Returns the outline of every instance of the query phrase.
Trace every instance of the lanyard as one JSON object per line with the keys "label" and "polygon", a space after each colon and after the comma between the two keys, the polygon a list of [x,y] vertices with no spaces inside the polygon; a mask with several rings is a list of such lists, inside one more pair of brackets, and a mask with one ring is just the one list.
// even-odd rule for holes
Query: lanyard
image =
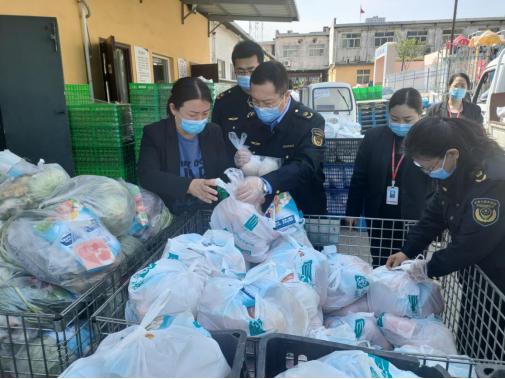
{"label": "lanyard", "polygon": [[395,181],[400,167],[405,157],[403,153],[397,165],[395,165],[396,146],[396,142],[394,139],[393,143],[392,158],[392,184],[393,188],[395,185]]}

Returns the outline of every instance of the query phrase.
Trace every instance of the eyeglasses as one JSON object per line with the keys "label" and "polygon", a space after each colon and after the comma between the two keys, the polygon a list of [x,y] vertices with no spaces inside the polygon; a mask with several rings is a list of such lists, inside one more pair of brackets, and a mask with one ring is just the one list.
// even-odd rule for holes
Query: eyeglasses
{"label": "eyeglasses", "polygon": [[[443,160],[441,159],[438,160],[434,167],[428,169],[424,167],[419,163],[415,161],[413,161],[414,165],[421,169],[421,171],[428,175],[434,171],[440,168],[444,168],[447,155],[447,152],[444,156]],[[442,161],[442,163],[441,167],[438,167],[440,161]]]}
{"label": "eyeglasses", "polygon": [[254,99],[251,98],[251,102],[253,106],[260,107],[273,107],[277,106],[278,107],[282,102],[284,98],[285,97],[281,97],[281,98],[276,100],[258,101]]}
{"label": "eyeglasses", "polygon": [[247,76],[252,74],[255,69],[256,68],[249,68],[245,69],[235,69],[235,74],[238,76]]}

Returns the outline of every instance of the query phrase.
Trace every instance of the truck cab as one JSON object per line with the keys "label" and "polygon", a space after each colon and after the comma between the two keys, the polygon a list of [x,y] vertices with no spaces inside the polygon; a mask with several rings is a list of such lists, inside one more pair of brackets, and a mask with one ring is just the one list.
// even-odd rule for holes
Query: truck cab
{"label": "truck cab", "polygon": [[302,88],[301,93],[301,102],[305,105],[313,109],[322,115],[326,120],[337,119],[342,116],[348,118],[353,122],[357,122],[357,105],[350,85],[346,83],[332,82],[324,82],[322,83],[312,84]]}

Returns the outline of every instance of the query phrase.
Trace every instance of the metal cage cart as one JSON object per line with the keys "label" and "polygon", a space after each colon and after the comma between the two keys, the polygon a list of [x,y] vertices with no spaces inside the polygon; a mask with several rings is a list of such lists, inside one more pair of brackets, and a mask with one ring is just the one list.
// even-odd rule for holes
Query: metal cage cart
{"label": "metal cage cart", "polygon": [[5,377],[54,377],[59,375],[75,360],[93,351],[98,341],[97,335],[93,328],[91,316],[121,285],[128,278],[136,271],[149,256],[155,255],[163,250],[167,238],[178,235],[187,231],[188,220],[184,218],[175,218],[171,225],[166,229],[139,246],[137,250],[103,280],[97,283],[78,298],[59,312],[51,314],[31,313],[10,313],[0,311],[0,376]]}
{"label": "metal cage cart", "polygon": [[[504,332],[498,325],[505,325],[505,315],[502,308],[505,303],[505,295],[499,291],[479,267],[473,266],[463,271],[448,275],[440,279],[445,303],[445,310],[442,316],[444,323],[453,332],[459,353],[471,357],[467,360],[448,357],[417,357],[426,361],[438,360],[443,367],[449,370],[465,365],[473,376],[477,366],[482,365],[502,367],[505,363]],[[366,227],[356,229],[346,226],[342,217],[330,216],[306,216],[305,226],[309,239],[317,250],[327,245],[336,245],[339,253],[355,255],[371,263],[379,261],[392,253],[396,245],[405,241],[409,228],[415,225],[416,221],[403,220],[365,219]],[[128,298],[128,283],[124,283],[97,311],[93,316],[96,323],[96,331],[99,338],[122,329],[127,325],[124,315],[124,307]],[[209,227],[210,211],[201,211],[189,216],[181,230],[185,233],[204,233]],[[260,338],[250,338],[246,350],[247,375],[254,378],[256,371]],[[449,235],[444,235],[441,240],[432,242],[429,250],[439,249],[449,243]],[[477,308],[471,311],[464,301],[464,294],[472,294],[472,305]],[[161,256],[161,252],[152,256],[145,264],[157,259]]]}

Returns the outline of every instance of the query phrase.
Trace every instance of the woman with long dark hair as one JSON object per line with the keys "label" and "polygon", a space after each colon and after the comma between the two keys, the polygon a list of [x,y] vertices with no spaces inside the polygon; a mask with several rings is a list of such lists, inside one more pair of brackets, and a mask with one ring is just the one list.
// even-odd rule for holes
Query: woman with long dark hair
{"label": "woman with long dark hair", "polygon": [[172,93],[167,105],[168,117],[158,122],[145,127],[142,138],[138,168],[140,183],[143,187],[159,195],[172,212],[176,214],[217,201],[217,192],[215,188],[215,179],[221,176],[226,168],[231,166],[227,159],[223,137],[220,127],[216,124],[207,122],[212,102],[210,90],[204,82],[198,78],[187,77],[178,80],[173,86]]}
{"label": "woman with long dark hair", "polygon": [[467,98],[468,92],[471,86],[470,79],[465,73],[456,73],[450,77],[448,84],[448,91],[447,98],[443,101],[434,105],[428,109],[426,116],[429,117],[454,118],[459,118],[463,117],[481,124],[483,123],[483,117],[479,106],[470,102]]}
{"label": "woman with long dark hair", "polygon": [[388,219],[388,221],[368,220],[368,228],[371,239],[371,250],[374,266],[384,265],[390,254],[401,249],[404,236],[404,224],[401,220],[417,220],[420,216],[427,198],[432,194],[432,181],[427,177],[414,165],[412,160],[404,155],[402,146],[404,138],[412,126],[420,119],[422,111],[422,97],[415,88],[404,88],[395,92],[389,101],[389,125],[370,129],[366,134],[360,146],[356,159],[348,197],[346,214],[348,218],[348,224],[353,225],[362,212],[368,218]]}

